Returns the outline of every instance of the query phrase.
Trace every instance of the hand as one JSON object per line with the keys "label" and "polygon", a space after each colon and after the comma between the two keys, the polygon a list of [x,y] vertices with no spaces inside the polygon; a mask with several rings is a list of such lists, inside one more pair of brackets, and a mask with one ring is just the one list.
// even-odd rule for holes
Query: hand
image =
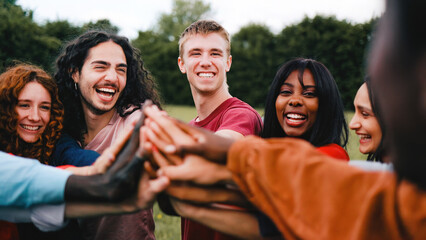
{"label": "hand", "polygon": [[168,155],[166,154],[164,155],[156,151],[153,152],[153,157],[158,164],[159,164],[160,168],[157,172],[157,176],[164,176],[168,177],[171,181],[188,181],[192,182],[196,184],[207,185],[211,185],[219,183],[232,183],[232,173],[223,165],[209,161],[204,158],[197,155],[191,154],[187,154],[183,159],[182,164],[176,165],[169,164],[173,160],[167,160]]}
{"label": "hand", "polygon": [[150,179],[149,174],[144,171],[139,181],[138,190],[137,194],[132,198],[124,202],[125,206],[127,204],[130,209],[126,212],[133,212],[152,207],[157,195],[158,194],[166,189],[170,182],[168,178],[163,176],[154,179]]}
{"label": "hand", "polygon": [[[141,172],[144,160],[141,156],[141,151],[139,148],[139,131],[144,121],[144,117],[143,113],[140,120],[136,125],[129,140],[115,143],[111,151],[114,156],[118,154],[117,160],[106,173],[102,175],[86,176],[81,176],[71,175],[68,180],[65,187],[65,200],[82,200],[91,201],[95,200],[100,201],[117,201],[122,200],[133,194],[137,187]],[[123,137],[128,139],[128,136]]]}
{"label": "hand", "polygon": [[[161,130],[160,133],[167,135],[167,136],[156,139],[150,139],[158,148],[161,151],[167,153],[175,153],[179,154],[192,153],[205,157],[211,161],[226,162],[227,153],[231,145],[235,141],[230,138],[222,137],[207,130],[188,125],[170,117],[166,116],[155,106],[151,106],[144,108],[144,113],[154,122],[158,125]],[[161,140],[164,139],[171,139],[173,144],[173,145]]]}
{"label": "hand", "polygon": [[183,182],[173,182],[166,188],[166,193],[170,196],[179,200],[190,202],[198,204],[206,204],[219,203],[233,205],[245,208],[252,208],[252,206],[241,192],[232,189],[228,189],[223,186],[209,187],[201,187]]}

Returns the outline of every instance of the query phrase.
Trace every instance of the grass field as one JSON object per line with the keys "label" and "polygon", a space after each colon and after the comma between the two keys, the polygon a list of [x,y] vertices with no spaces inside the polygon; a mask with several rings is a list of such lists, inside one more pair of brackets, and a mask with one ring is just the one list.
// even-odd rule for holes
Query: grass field
{"label": "grass field", "polygon": [[[180,217],[173,217],[166,215],[159,209],[157,203],[154,207],[154,218],[156,226],[155,235],[158,240],[173,240],[180,239]],[[164,109],[172,116],[186,122],[188,122],[196,116],[196,111],[194,107],[188,106],[183,106],[167,105]],[[358,138],[353,131],[350,131],[349,142],[347,148],[348,153],[351,159],[365,159],[366,156],[358,152]],[[346,112],[346,119],[348,123],[352,117],[353,112]],[[263,113],[263,109],[256,109],[261,116]]]}

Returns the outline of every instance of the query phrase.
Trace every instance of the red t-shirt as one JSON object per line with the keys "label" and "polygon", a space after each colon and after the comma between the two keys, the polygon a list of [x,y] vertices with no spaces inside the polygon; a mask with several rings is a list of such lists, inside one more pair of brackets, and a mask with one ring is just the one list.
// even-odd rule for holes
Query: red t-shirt
{"label": "red t-shirt", "polygon": [[[190,124],[210,130],[215,132],[221,130],[232,130],[240,133],[245,136],[250,135],[259,135],[262,128],[262,121],[260,115],[248,104],[236,98],[229,98],[218,107],[204,120],[197,122],[195,120],[196,118],[190,122]],[[221,233],[203,225],[185,218],[182,218],[181,227],[182,240],[232,240],[237,238]]]}
{"label": "red t-shirt", "polygon": [[349,156],[345,150],[345,149],[338,145],[334,143],[319,147],[316,149],[323,153],[338,160],[349,161]]}
{"label": "red t-shirt", "polygon": [[0,239],[5,240],[19,240],[19,236],[16,224],[4,221],[0,221]]}

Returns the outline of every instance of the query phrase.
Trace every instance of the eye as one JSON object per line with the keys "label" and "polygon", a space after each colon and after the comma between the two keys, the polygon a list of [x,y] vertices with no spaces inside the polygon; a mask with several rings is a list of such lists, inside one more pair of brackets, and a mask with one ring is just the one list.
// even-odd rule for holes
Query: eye
{"label": "eye", "polygon": [[361,111],[361,115],[365,117],[369,117],[371,115],[367,112],[363,111],[362,113]]}
{"label": "eye", "polygon": [[292,91],[285,89],[281,91],[280,90],[280,95],[285,95],[285,96],[293,94],[292,93]]}
{"label": "eye", "polygon": [[221,53],[217,52],[214,52],[210,55],[215,56],[221,56]]}
{"label": "eye", "polygon": [[127,69],[123,68],[118,68],[118,71],[124,73],[126,73]]}
{"label": "eye", "polygon": [[17,105],[18,107],[23,108],[28,108],[31,106],[29,104],[25,103],[21,103]]}
{"label": "eye", "polygon": [[311,90],[310,90],[303,92],[303,95],[307,97],[313,97],[311,98],[316,97],[316,92]]}
{"label": "eye", "polygon": [[49,111],[50,111],[51,107],[50,105],[43,105],[40,107],[42,110]]}
{"label": "eye", "polygon": [[97,69],[103,69],[106,67],[102,65],[95,65],[94,68]]}

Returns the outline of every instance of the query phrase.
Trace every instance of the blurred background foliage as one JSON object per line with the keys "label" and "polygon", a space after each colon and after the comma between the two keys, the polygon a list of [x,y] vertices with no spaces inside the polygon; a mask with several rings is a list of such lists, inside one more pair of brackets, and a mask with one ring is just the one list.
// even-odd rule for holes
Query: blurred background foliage
{"label": "blurred background foliage", "polygon": [[[284,62],[296,57],[303,57],[312,58],[322,62],[327,66],[333,75],[339,87],[346,109],[351,110],[353,98],[365,75],[366,55],[377,18],[372,19],[368,22],[355,24],[345,20],[339,20],[332,16],[324,16],[318,15],[312,18],[306,17],[298,23],[287,26],[277,33],[271,32],[267,25],[251,23],[243,27],[231,36],[231,52],[233,56],[233,63],[228,76],[228,82],[231,94],[247,102],[255,107],[262,107],[269,86],[277,70]],[[112,24],[108,19],[100,19],[95,22],[89,22],[82,25],[76,25],[65,19],[60,19],[43,23],[34,22],[32,10],[23,8],[16,4],[16,0],[0,0],[0,72],[16,61],[28,62],[41,66],[50,73],[54,73],[54,62],[64,44],[85,31],[93,29],[99,29],[117,33],[120,29]],[[130,40],[134,46],[140,50],[146,66],[156,81],[165,104],[186,105],[192,105],[193,102],[188,84],[185,76],[181,74],[177,66],[178,48],[178,41],[180,33],[190,24],[199,19],[209,19],[214,18],[210,4],[205,3],[201,0],[174,0],[171,13],[162,13],[156,24],[146,31],[139,31],[137,37]]]}

